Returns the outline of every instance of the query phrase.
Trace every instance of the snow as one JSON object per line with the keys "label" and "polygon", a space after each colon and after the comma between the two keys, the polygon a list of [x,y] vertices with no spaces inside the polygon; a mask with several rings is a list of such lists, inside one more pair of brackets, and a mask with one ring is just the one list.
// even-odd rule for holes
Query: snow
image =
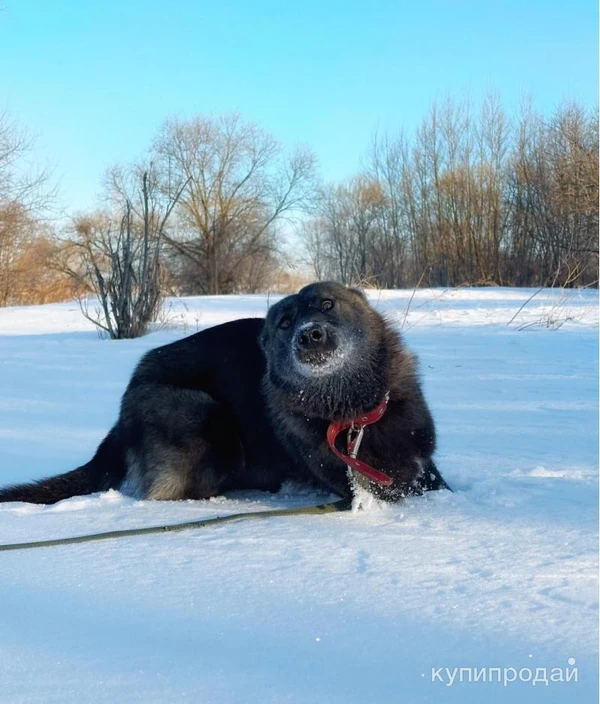
{"label": "snow", "polygon": [[[107,702],[294,702],[592,702],[597,700],[598,656],[598,303],[597,292],[467,288],[450,290],[386,291],[370,295],[373,303],[404,331],[405,341],[419,356],[422,379],[439,431],[438,467],[455,491],[432,494],[392,506],[373,505],[354,513],[274,518],[208,527],[195,531],[0,554],[0,703]],[[210,325],[245,316],[265,315],[267,296],[174,299],[168,303],[162,326],[141,340],[117,342],[101,341],[73,303],[0,309],[0,483],[23,481],[65,471],[87,461],[115,418],[119,399],[134,365],[144,351]],[[0,542],[8,543],[191,520],[239,512],[319,503],[332,498],[287,486],[279,495],[245,494],[203,502],[157,503],[133,500],[114,491],[46,506],[0,504]],[[444,668],[547,668],[569,668],[578,667],[578,682],[488,682],[450,681]],[[443,682],[432,676],[432,668],[442,668]]]}

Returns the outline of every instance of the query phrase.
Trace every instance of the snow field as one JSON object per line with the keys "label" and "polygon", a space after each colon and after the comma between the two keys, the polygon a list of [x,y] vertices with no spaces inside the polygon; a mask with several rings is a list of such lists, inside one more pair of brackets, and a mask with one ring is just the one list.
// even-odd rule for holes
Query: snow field
{"label": "snow field", "polygon": [[[454,289],[371,293],[372,302],[403,330],[406,344],[418,354],[424,386],[439,432],[438,466],[454,490],[354,513],[280,518],[211,527],[192,532],[0,554],[0,702],[224,702],[595,702],[598,689],[598,300],[596,291],[541,291],[518,289]],[[101,341],[73,303],[0,310],[0,483],[23,481],[65,471],[86,461],[117,416],[119,398],[142,352],[204,327],[240,317],[265,315],[266,296],[173,299],[167,306],[164,325],[142,340],[115,342]],[[245,494],[203,502],[158,503],[135,501],[116,492],[71,499],[49,507],[0,504],[0,542],[18,542],[320,502],[332,498],[287,486],[279,495]],[[433,679],[435,668],[565,668],[574,657],[579,682],[470,682]]]}

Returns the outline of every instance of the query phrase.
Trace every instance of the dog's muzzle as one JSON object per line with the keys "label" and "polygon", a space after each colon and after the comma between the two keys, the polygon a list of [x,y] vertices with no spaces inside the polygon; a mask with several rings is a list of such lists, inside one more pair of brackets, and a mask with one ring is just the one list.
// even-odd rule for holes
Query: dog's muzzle
{"label": "dog's muzzle", "polygon": [[323,324],[316,322],[311,322],[303,324],[296,332],[293,343],[294,353],[299,362],[303,364],[320,365],[327,363],[338,347],[336,340],[330,330]]}

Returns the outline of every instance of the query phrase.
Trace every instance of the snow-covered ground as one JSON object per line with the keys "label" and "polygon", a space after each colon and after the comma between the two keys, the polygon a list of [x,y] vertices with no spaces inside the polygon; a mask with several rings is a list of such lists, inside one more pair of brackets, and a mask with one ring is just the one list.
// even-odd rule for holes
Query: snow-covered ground
{"label": "snow-covered ground", "polygon": [[[419,354],[425,390],[439,429],[438,466],[454,490],[355,513],[279,518],[216,526],[197,531],[0,554],[0,703],[135,702],[253,703],[574,702],[597,702],[598,492],[598,293],[541,291],[514,317],[535,290],[463,289],[389,292],[372,294],[373,303],[404,329],[406,343]],[[101,341],[73,303],[0,310],[0,483],[23,481],[68,470],[87,460],[115,418],[120,396],[139,356],[148,349],[225,320],[265,314],[266,296],[242,296],[172,300],[163,327],[139,341]],[[116,492],[68,500],[51,507],[0,504],[0,542],[6,543],[189,520],[237,512],[321,502],[328,497],[289,489],[276,496],[249,494],[203,502],[157,503],[135,501]]]}

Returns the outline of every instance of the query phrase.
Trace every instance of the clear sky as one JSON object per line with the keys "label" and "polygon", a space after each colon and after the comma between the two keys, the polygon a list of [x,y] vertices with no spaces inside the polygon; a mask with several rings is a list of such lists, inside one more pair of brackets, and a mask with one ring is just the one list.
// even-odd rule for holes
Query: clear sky
{"label": "clear sky", "polygon": [[172,2],[148,0],[2,0],[0,15],[0,108],[6,108],[38,138],[38,155],[51,160],[61,181],[62,200],[70,209],[93,206],[103,172],[111,164],[141,155],[165,117],[236,110],[256,121],[288,145],[309,144],[317,153],[325,179],[341,179],[355,171],[375,129],[413,128],[436,98],[469,94],[475,99],[491,88],[500,94],[508,110],[515,108],[524,94],[531,94],[537,107],[548,112],[563,98],[573,98],[591,107],[597,104],[597,0],[306,0],[300,1],[272,0],[180,0]]}

